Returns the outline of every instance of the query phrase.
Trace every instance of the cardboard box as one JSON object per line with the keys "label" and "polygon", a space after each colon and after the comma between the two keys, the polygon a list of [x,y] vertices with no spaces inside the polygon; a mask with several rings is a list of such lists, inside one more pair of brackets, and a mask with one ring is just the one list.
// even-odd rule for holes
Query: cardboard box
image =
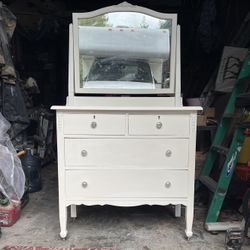
{"label": "cardboard box", "polygon": [[226,46],[224,48],[219,67],[216,81],[215,86],[216,84],[215,90],[221,92],[231,92],[233,88],[234,83],[237,78],[239,72],[241,68],[241,65],[245,58],[248,52],[248,48],[242,48]]}
{"label": "cardboard box", "polygon": [[206,126],[207,116],[205,115],[197,115],[197,125],[200,126]]}
{"label": "cardboard box", "polygon": [[214,107],[210,107],[206,109],[205,114],[207,118],[214,118],[215,116],[215,108]]}

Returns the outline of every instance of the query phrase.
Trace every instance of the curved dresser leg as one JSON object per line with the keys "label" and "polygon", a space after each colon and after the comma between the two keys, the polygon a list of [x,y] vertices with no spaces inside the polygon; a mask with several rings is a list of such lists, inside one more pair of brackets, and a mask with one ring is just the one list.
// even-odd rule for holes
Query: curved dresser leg
{"label": "curved dresser leg", "polygon": [[67,235],[68,231],[67,233],[67,207],[63,205],[64,206],[60,205],[59,210],[59,214],[60,230],[60,236],[62,239],[66,239]]}
{"label": "curved dresser leg", "polygon": [[193,233],[192,230],[193,220],[194,212],[194,208],[193,204],[188,204],[186,207],[185,215],[186,223],[186,228],[185,233],[188,240],[192,237]]}

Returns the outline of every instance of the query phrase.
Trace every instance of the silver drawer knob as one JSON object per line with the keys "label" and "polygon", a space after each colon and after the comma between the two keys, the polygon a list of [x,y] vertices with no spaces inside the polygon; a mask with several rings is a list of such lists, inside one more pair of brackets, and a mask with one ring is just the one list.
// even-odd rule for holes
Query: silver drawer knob
{"label": "silver drawer knob", "polygon": [[91,128],[95,129],[97,126],[97,124],[94,120],[91,124]]}
{"label": "silver drawer knob", "polygon": [[87,188],[88,184],[86,181],[83,181],[82,183],[82,187],[85,188]]}
{"label": "silver drawer knob", "polygon": [[157,122],[156,124],[156,128],[159,129],[161,129],[163,125],[162,122]]}
{"label": "silver drawer knob", "polygon": [[166,189],[167,188],[170,188],[171,186],[171,182],[169,181],[168,180],[165,184]]}
{"label": "silver drawer knob", "polygon": [[166,156],[167,157],[171,157],[172,153],[172,151],[171,150],[167,150],[165,154]]}
{"label": "silver drawer knob", "polygon": [[81,153],[82,157],[86,157],[88,153],[87,152],[86,150],[82,150]]}

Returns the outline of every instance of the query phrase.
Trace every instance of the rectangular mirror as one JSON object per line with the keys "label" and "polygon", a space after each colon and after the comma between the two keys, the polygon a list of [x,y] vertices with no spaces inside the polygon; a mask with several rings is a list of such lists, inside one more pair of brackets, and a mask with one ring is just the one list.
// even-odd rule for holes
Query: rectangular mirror
{"label": "rectangular mirror", "polygon": [[143,13],[127,11],[121,11],[117,12],[112,12],[85,18],[81,17],[81,14],[75,14],[76,26],[74,30],[74,40],[76,37],[75,50],[75,69],[75,87],[76,93],[137,94],[145,94],[172,93],[174,85],[173,78],[171,80],[171,71],[173,71],[173,61],[171,62],[171,54],[176,52],[172,49],[173,38],[173,18],[159,18]]}

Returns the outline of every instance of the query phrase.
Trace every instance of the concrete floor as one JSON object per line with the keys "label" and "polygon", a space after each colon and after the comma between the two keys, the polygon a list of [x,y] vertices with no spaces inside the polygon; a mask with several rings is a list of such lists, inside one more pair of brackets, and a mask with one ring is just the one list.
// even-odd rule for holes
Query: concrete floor
{"label": "concrete floor", "polygon": [[[204,213],[205,209],[199,208],[195,208],[195,219],[193,229],[194,235],[190,241],[187,241],[184,236],[184,218],[174,218],[170,207],[151,206],[144,206],[132,208],[122,208],[107,206],[102,207],[98,206],[90,207],[82,206],[78,208],[78,217],[75,221],[69,220],[68,227],[69,235],[66,241],[61,240],[59,237],[57,181],[56,165],[50,165],[43,169],[43,190],[37,193],[30,194],[30,201],[22,211],[21,218],[16,224],[9,228],[3,228],[2,238],[0,240],[0,247],[8,245],[36,246],[53,247],[110,247],[117,248],[121,250],[141,250],[186,249],[224,249],[224,233],[216,235],[212,235],[203,230]],[[250,249],[250,243],[247,239],[243,249]]]}

